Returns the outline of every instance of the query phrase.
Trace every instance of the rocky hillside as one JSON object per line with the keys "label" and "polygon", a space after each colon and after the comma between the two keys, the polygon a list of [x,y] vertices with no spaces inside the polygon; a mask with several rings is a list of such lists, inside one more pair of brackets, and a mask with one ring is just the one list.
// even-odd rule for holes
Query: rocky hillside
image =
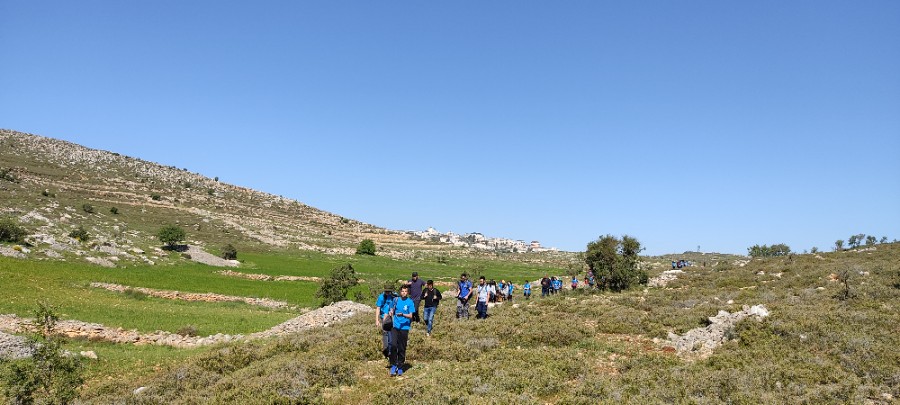
{"label": "rocky hillside", "polygon": [[[366,238],[374,239],[381,255],[402,257],[440,248],[401,232],[389,230],[313,208],[298,201],[222,182],[188,171],[110,152],[86,148],[69,142],[10,130],[0,130],[0,201],[0,218],[13,217],[29,231],[28,243],[15,249],[6,246],[2,253],[7,255],[56,258],[81,257],[107,264],[120,260],[153,263],[167,259],[154,235],[162,224],[175,223],[187,230],[189,244],[202,246],[212,252],[228,243],[245,248],[276,248],[312,250],[327,253],[352,254],[359,241]],[[67,236],[81,225],[89,235],[89,241],[84,243]]]}

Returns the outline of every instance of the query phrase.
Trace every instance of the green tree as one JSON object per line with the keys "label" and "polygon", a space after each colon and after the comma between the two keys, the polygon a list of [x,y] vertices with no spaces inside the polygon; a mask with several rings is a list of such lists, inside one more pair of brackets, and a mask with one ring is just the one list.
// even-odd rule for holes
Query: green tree
{"label": "green tree", "polygon": [[230,260],[236,260],[237,258],[237,251],[235,247],[231,244],[230,243],[228,244],[222,248],[221,256],[223,259]]}
{"label": "green tree", "polygon": [[77,388],[83,383],[81,358],[66,354],[60,343],[52,334],[56,322],[58,318],[50,306],[40,303],[35,315],[35,325],[38,329],[28,340],[31,357],[10,362],[2,371],[4,393],[13,403],[22,404],[40,403],[51,404],[69,404],[77,397]]}
{"label": "green tree", "polygon": [[321,284],[316,293],[316,297],[322,299],[321,304],[323,306],[329,305],[335,302],[346,300],[348,291],[359,284],[359,280],[351,264],[347,264],[333,269],[329,278],[322,280]]}
{"label": "green tree", "polygon": [[620,239],[610,235],[605,235],[592,242],[588,243],[584,258],[585,262],[598,281],[600,287],[614,291],[621,291],[640,284],[646,284],[648,279],[646,272],[641,269],[639,253],[643,250],[639,242],[636,238],[626,235]]}
{"label": "green tree", "polygon": [[27,234],[26,230],[20,226],[19,226],[17,222],[10,218],[0,219],[0,242],[21,243]]}
{"label": "green tree", "polygon": [[360,242],[356,251],[356,255],[376,255],[376,246],[373,240],[369,239],[365,239]]}
{"label": "green tree", "polygon": [[790,254],[791,250],[789,246],[785,244],[775,244],[771,246],[765,245],[755,245],[749,248],[748,249],[748,255],[752,257],[765,257],[784,256]]}
{"label": "green tree", "polygon": [[170,248],[174,247],[181,241],[185,239],[186,235],[184,229],[174,224],[170,224],[163,227],[157,232],[157,236],[160,241]]}
{"label": "green tree", "polygon": [[77,240],[81,242],[85,242],[90,240],[90,235],[85,228],[81,225],[71,231],[68,236]]}
{"label": "green tree", "polygon": [[866,238],[865,244],[868,246],[874,245],[876,243],[877,239],[876,237],[872,235],[868,235]]}
{"label": "green tree", "polygon": [[842,251],[843,249],[844,244],[844,240],[837,240],[836,242],[835,240],[834,250],[837,251]]}
{"label": "green tree", "polygon": [[848,240],[849,247],[852,248],[858,248],[860,245],[864,240],[866,235],[864,234],[858,234],[854,235],[851,235]]}

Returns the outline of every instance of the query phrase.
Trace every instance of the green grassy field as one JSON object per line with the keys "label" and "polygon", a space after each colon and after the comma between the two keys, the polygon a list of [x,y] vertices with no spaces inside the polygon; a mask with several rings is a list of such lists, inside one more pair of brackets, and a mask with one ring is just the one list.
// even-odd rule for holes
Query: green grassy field
{"label": "green grassy field", "polygon": [[[222,268],[187,262],[166,266],[133,266],[126,268],[106,268],[89,264],[42,260],[25,260],[0,257],[0,284],[5,291],[0,297],[0,313],[30,317],[39,302],[46,302],[55,308],[61,319],[73,319],[146,332],[161,330],[173,332],[190,325],[202,336],[219,333],[245,334],[264,330],[296,316],[299,312],[287,310],[273,310],[240,303],[215,303],[176,301],[150,297],[133,296],[89,287],[90,282],[106,282],[138,287],[204,293],[208,292],[247,297],[262,297],[281,300],[300,307],[317,308],[320,301],[314,296],[318,283],[304,281],[256,281],[217,274]],[[232,270],[261,274],[328,277],[332,268],[348,263],[352,264],[362,279],[376,283],[384,280],[408,278],[412,271],[419,271],[423,278],[454,279],[462,272],[476,270],[491,277],[534,278],[552,269],[527,265],[473,260],[456,260],[450,264],[400,261],[377,256],[333,256],[310,252],[245,252],[240,254],[241,268]],[[67,342],[64,347],[72,351],[94,350],[101,360],[88,362],[86,392],[102,393],[109,378],[133,379],[148,375],[215,348],[184,349],[156,346],[133,346],[75,339]],[[364,283],[355,290],[368,294],[368,285]]]}
{"label": "green grassy field", "polygon": [[[245,403],[493,403],[501,402],[583,404],[612,403],[890,403],[900,396],[900,334],[896,326],[900,324],[900,245],[883,245],[873,252],[845,252],[754,260],[745,267],[693,267],[666,288],[638,289],[616,294],[573,292],[545,299],[516,300],[520,307],[497,306],[487,321],[456,321],[451,304],[439,308],[434,336],[427,339],[418,324],[410,334],[408,360],[412,366],[403,379],[388,378],[380,352],[379,336],[369,316],[360,316],[337,326],[266,341],[232,345],[180,358],[155,374],[113,381],[95,381],[82,392],[87,403],[103,403],[124,398],[140,403],[240,402]],[[772,313],[765,321],[745,320],[729,333],[730,339],[707,359],[687,361],[664,349],[652,340],[706,325],[706,318],[721,310],[733,311],[763,303]],[[830,280],[830,274],[851,269],[852,298],[842,299],[843,284]],[[139,386],[152,387],[140,397],[130,397],[130,391]]]}
{"label": "green grassy field", "polygon": [[[388,379],[379,351],[379,336],[368,315],[332,327],[269,340],[189,350],[70,340],[64,346],[73,351],[94,350],[101,359],[88,362],[82,396],[89,403],[107,403],[127,398],[139,385],[152,387],[137,403],[182,403],[242,401],[248,403],[391,403],[400,395],[410,402],[473,403],[501,391],[507,399],[523,403],[785,403],[891,402],[885,398],[900,398],[900,273],[900,244],[885,244],[874,251],[830,253],[754,260],[742,268],[723,261],[714,267],[693,266],[665,288],[637,289],[621,293],[573,292],[546,299],[516,300],[520,308],[505,305],[493,309],[489,321],[456,321],[451,303],[440,308],[434,337],[427,339],[417,324],[411,335],[408,359],[413,367],[404,380]],[[270,310],[239,303],[197,303],[133,297],[88,287],[91,280],[152,288],[274,298],[303,307],[316,307],[315,282],[256,281],[216,274],[220,268],[185,262],[171,266],[143,266],[114,269],[74,263],[0,258],[0,312],[28,316],[40,300],[55,306],[62,317],[145,331],[174,330],[193,324],[200,335],[261,331],[298,314],[287,310]],[[349,262],[365,280],[404,279],[417,270],[425,278],[454,279],[462,272],[480,272],[490,278],[534,279],[546,273],[562,274],[564,270],[486,260],[453,260],[450,264],[361,256],[342,257],[303,252],[241,252],[242,272],[275,275],[326,276],[332,268]],[[707,359],[687,362],[652,341],[705,325],[709,316],[755,304],[765,304],[773,314],[763,322],[745,321],[729,334],[733,338]],[[843,284],[830,280],[832,273],[850,272],[851,299],[842,299]],[[653,273],[666,269],[663,259]]]}

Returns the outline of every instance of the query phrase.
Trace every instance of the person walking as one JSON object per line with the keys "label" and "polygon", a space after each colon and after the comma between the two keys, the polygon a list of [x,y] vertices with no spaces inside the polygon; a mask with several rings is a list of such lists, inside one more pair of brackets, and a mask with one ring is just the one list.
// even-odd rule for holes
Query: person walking
{"label": "person walking", "polygon": [[476,309],[478,313],[475,319],[487,319],[488,303],[491,296],[496,294],[495,286],[485,283],[485,277],[481,276],[479,279],[479,284],[476,290],[477,298]]}
{"label": "person walking", "polygon": [[462,273],[459,281],[457,284],[458,289],[457,300],[457,306],[456,317],[457,319],[462,318],[469,319],[469,305],[468,303],[473,293],[473,287],[471,281],[468,280],[468,276],[466,273]]}
{"label": "person walking", "polygon": [[542,297],[545,297],[549,295],[551,287],[551,280],[546,274],[545,276],[541,281],[541,289]]}
{"label": "person walking", "polygon": [[422,291],[425,285],[425,282],[419,278],[418,272],[413,272],[410,281],[409,279],[410,293],[410,298],[414,301],[415,305],[415,309],[414,314],[412,320],[414,322],[420,322],[419,310],[421,301]]}
{"label": "person walking", "polygon": [[578,281],[576,277],[574,275],[572,278],[571,285],[571,289],[574,290],[576,289],[578,285]]}
{"label": "person walking", "polygon": [[400,288],[400,297],[395,301],[396,303],[389,313],[392,317],[393,323],[393,328],[391,332],[391,340],[390,361],[392,365],[390,372],[390,376],[402,376],[407,347],[409,330],[415,309],[415,303],[409,296],[409,286],[405,285]]}
{"label": "person walking", "polygon": [[426,326],[426,336],[431,337],[432,327],[433,329],[434,316],[439,302],[442,298],[440,291],[435,288],[433,280],[428,280],[426,283],[426,287],[423,291],[422,297],[424,301],[424,308],[423,313]]}
{"label": "person walking", "polygon": [[376,325],[382,333],[382,352],[385,358],[390,362],[390,353],[391,331],[393,327],[392,320],[388,319],[385,323],[385,318],[389,313],[393,306],[397,297],[393,292],[393,286],[389,283],[384,286],[384,291],[378,298],[376,304]]}
{"label": "person walking", "polygon": [[526,300],[530,299],[531,293],[531,284],[529,281],[525,281],[523,285],[523,293]]}
{"label": "person walking", "polygon": [[512,301],[513,297],[513,294],[515,287],[511,280],[506,284],[507,289],[506,296],[509,301]]}

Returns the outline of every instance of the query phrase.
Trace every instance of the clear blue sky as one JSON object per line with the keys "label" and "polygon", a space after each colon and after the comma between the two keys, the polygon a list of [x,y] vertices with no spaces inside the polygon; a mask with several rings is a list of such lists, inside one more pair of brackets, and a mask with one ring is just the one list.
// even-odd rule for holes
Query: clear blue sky
{"label": "clear blue sky", "polygon": [[39,134],[183,168],[232,183],[290,197],[331,212],[389,228],[473,232],[526,240],[575,251],[604,233],[635,235],[654,254],[692,250],[744,253],[753,244],[786,243],[798,251],[816,246],[824,250],[855,232],[900,239],[900,2],[896,1],[640,1],[456,1],[452,2],[294,1],[11,1],[0,1],[0,127]]}

